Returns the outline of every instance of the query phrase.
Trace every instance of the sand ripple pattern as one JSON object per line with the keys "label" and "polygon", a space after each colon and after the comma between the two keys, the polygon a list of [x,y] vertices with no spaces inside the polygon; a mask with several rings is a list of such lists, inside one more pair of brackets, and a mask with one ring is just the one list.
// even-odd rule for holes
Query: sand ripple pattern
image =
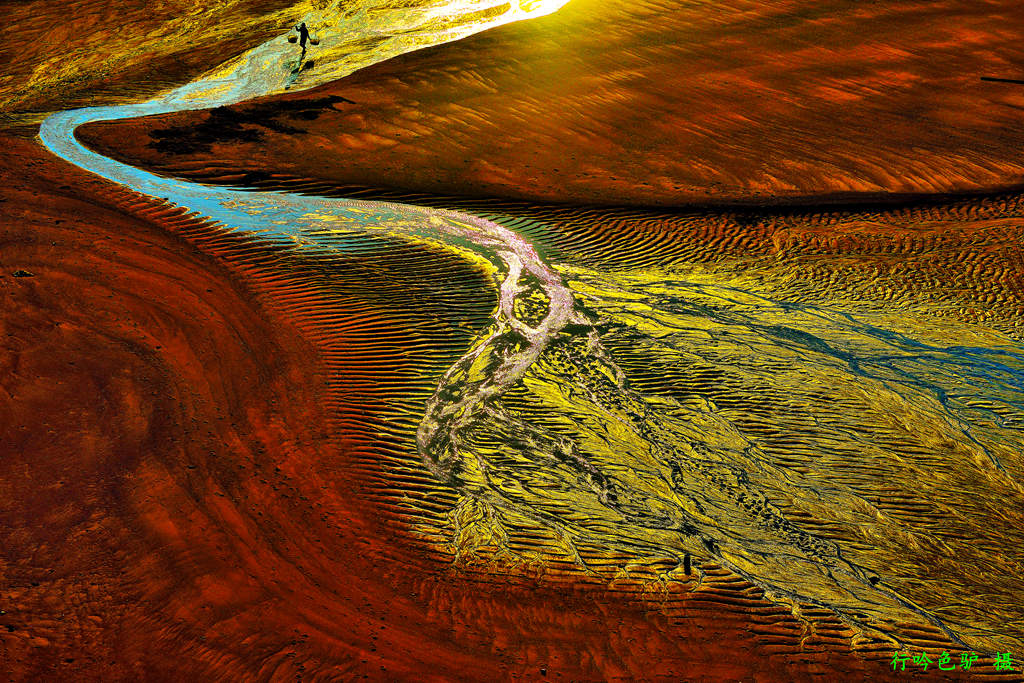
{"label": "sand ripple pattern", "polygon": [[[43,141],[65,158],[150,196],[165,197],[231,229],[249,231],[266,245],[294,248],[324,261],[378,257],[398,242],[460,255],[492,280],[498,299],[487,328],[439,378],[416,429],[415,442],[425,467],[451,492],[437,514],[451,526],[444,535],[424,529],[423,536],[446,541],[457,560],[473,556],[510,564],[570,565],[585,574],[609,579],[644,566],[658,583],[689,582],[692,589],[727,575],[812,623],[838,617],[856,644],[943,642],[990,652],[1021,645],[1022,624],[1006,617],[1009,605],[986,612],[976,598],[929,597],[919,574],[942,550],[972,538],[995,543],[969,507],[984,508],[984,520],[1008,513],[993,502],[1020,498],[1023,351],[1012,337],[987,329],[934,326],[924,314],[900,325],[882,313],[809,302],[797,284],[767,296],[764,280],[721,267],[720,259],[779,254],[793,233],[725,216],[652,216],[630,210],[511,215],[498,208],[481,217],[434,207],[206,187],[153,176],[94,154],[74,142],[73,128],[87,121],[146,114],[183,106],[180,98],[168,103],[57,114],[43,127]],[[1019,595],[1019,558],[1007,552],[985,560],[986,580],[1001,581],[997,595]],[[927,472],[930,489],[992,491],[977,502],[918,496],[912,486]],[[827,252],[838,237],[825,235],[793,243]],[[936,341],[951,330],[978,343],[953,346]],[[412,488],[429,488],[419,477],[383,473]],[[395,425],[396,449],[408,426]],[[826,214],[809,223],[830,224]],[[675,239],[689,231],[700,238]]]}

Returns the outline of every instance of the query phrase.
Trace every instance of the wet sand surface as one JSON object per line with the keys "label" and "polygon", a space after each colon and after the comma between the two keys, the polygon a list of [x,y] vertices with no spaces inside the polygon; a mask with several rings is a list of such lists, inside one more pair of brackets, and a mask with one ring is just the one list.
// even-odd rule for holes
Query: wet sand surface
{"label": "wet sand surface", "polygon": [[448,278],[468,281],[462,308],[477,313],[438,325],[429,293],[411,311],[401,273],[415,270],[416,250],[379,263],[349,263],[341,282],[317,260],[259,246],[78,172],[44,155],[30,140],[4,138],[16,167],[3,167],[4,367],[3,559],[0,660],[10,679],[179,680],[181,676],[288,679],[321,675],[377,679],[484,680],[514,676],[559,680],[674,679],[698,671],[705,680],[813,680],[823,672],[859,678],[879,669],[886,652],[849,652],[847,628],[823,615],[819,633],[798,648],[802,630],[788,615],[726,572],[710,566],[702,591],[643,597],[643,582],[622,581],[612,588],[569,571],[560,579],[449,570],[450,558],[427,539],[409,536],[408,511],[446,502],[424,474],[406,473],[397,505],[394,469],[384,476],[382,463],[415,461],[408,445],[416,423],[401,425],[402,412],[416,410],[416,394],[428,395],[438,375],[461,347],[453,329],[478,327],[495,301],[479,277],[454,260]]}
{"label": "wet sand surface", "polygon": [[4,34],[0,41],[0,60],[6,65],[0,77],[0,126],[6,127],[39,120],[48,112],[77,107],[136,101],[188,80],[221,63],[226,55],[236,54],[277,34],[302,14],[301,5],[290,0],[218,0],[200,5],[178,0],[108,3],[80,0],[57,3],[42,0],[4,3]]}
{"label": "wet sand surface", "polygon": [[439,194],[452,193],[580,203],[660,205],[730,201],[767,202],[864,194],[937,193],[1019,185],[1022,178],[1020,108],[1024,103],[1024,86],[980,81],[981,76],[1021,77],[1024,72],[1024,12],[1017,3],[901,2],[676,3],[575,0],[553,15],[495,29],[452,44],[410,53],[315,90],[198,115],[189,113],[82,129],[80,136],[96,149],[120,159],[193,178],[277,174]]}
{"label": "wet sand surface", "polygon": [[[21,681],[46,676],[172,679],[181,675],[271,678],[650,680],[840,680],[966,677],[965,672],[891,672],[892,645],[856,632],[832,613],[804,605],[800,618],[706,556],[688,578],[655,561],[584,554],[597,573],[582,572],[538,526],[504,517],[505,540],[474,536],[461,494],[430,477],[415,448],[422,408],[445,372],[486,329],[499,296],[488,273],[445,248],[396,240],[386,251],[354,255],[273,248],[81,175],[13,137],[2,224],[12,246],[3,256],[10,289],[8,414],[17,455],[1,478],[19,493],[6,499],[0,657]],[[1013,8],[974,16],[965,3],[805,4],[659,5],[577,2],[557,14],[393,60],[317,90],[204,112],[88,126],[80,137],[101,152],[157,171],[209,182],[343,196],[364,195],[467,210],[526,234],[603,323],[602,340],[638,393],[724,416],[773,463],[863,488],[906,548],[851,539],[841,513],[797,500],[785,512],[915,597],[940,607],[959,600],[962,620],[1011,636],[1017,539],[1007,524],[1021,493],[950,436],[933,410],[847,381],[829,366],[745,350],[750,330],[739,326],[701,358],[679,352],[706,346],[707,310],[727,306],[698,283],[737,288],[796,308],[769,311],[755,328],[776,335],[800,307],[829,307],[911,330],[935,345],[945,336],[1013,349],[1021,320],[1020,198],[1013,193],[886,206],[790,209],[659,210],[642,205],[975,190],[1019,183],[1012,86],[976,85],[968,70],[1012,68],[1018,43]],[[586,417],[558,404],[557,359],[548,358],[502,404],[521,419],[590,439],[596,463],[632,441],[587,435]],[[967,397],[983,412],[985,435],[1018,481],[1022,464],[1011,456],[1021,415],[1014,406]],[[917,624],[903,626],[906,643],[933,652],[958,649],[933,628]],[[647,312],[630,301],[666,302],[669,288],[705,312]],[[982,660],[971,674],[1018,681]],[[693,337],[662,313],[699,318]],[[916,25],[939,26],[939,35],[915,36]],[[934,83],[972,93],[950,99]],[[657,342],[670,334],[686,340],[672,349]],[[502,546],[534,561],[508,562]],[[492,435],[478,436],[481,452],[495,448]],[[59,276],[68,287],[42,289]]]}

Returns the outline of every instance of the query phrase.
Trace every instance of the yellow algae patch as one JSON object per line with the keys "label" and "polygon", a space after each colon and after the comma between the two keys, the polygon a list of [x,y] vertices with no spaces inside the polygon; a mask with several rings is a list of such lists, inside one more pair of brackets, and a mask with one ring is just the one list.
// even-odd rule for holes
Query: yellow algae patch
{"label": "yellow algae patch", "polygon": [[340,216],[336,214],[331,214],[312,212],[307,212],[299,217],[303,219],[327,222],[337,222],[341,221],[348,222],[352,222],[354,219],[348,217]]}
{"label": "yellow algae patch", "polygon": [[[657,576],[666,559],[723,565],[801,615],[800,605],[819,605],[835,612],[858,633],[900,640],[896,623],[945,628],[977,649],[1014,648],[1024,640],[1003,626],[1010,613],[995,614],[981,592],[965,595],[973,564],[952,559],[957,556],[1002,567],[990,577],[1005,595],[1024,589],[1021,578],[998,553],[1009,513],[1014,529],[1024,528],[1024,513],[1006,509],[1002,502],[1022,496],[1012,472],[1020,476],[1024,431],[1005,431],[997,418],[978,419],[987,409],[1024,424],[1020,389],[973,376],[990,360],[929,342],[950,324],[926,315],[846,314],[836,309],[778,301],[752,272],[596,269],[575,265],[559,265],[594,329],[562,335],[549,346],[516,385],[482,411],[458,440],[460,511],[473,510],[475,522],[449,525],[450,540],[461,560],[554,565],[568,561],[611,582],[646,566]],[[481,382],[503,349],[485,349],[464,375],[467,383]],[[994,356],[991,363],[1024,374],[1024,358]],[[965,339],[996,342],[1000,337],[962,323]],[[945,623],[953,604],[961,623]]]}

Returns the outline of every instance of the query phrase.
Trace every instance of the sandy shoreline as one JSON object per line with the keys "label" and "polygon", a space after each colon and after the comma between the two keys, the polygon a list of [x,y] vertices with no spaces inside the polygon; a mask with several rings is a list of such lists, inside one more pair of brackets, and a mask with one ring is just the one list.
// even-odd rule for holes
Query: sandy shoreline
{"label": "sandy shoreline", "polygon": [[[640,676],[698,669],[716,679],[775,675],[770,659],[737,660],[728,654],[761,642],[752,619],[787,642],[792,634],[771,604],[752,599],[726,575],[697,594],[681,593],[681,615],[670,620],[599,584],[490,577],[487,572],[454,577],[388,520],[390,505],[372,493],[383,483],[373,464],[383,455],[372,411],[409,371],[374,352],[354,352],[362,328],[378,338],[408,325],[330,303],[318,308],[316,286],[282,283],[302,270],[279,270],[283,259],[129,196],[47,157],[30,142],[6,138],[11,156],[31,171],[3,168],[5,325],[4,442],[11,446],[0,479],[9,490],[0,512],[4,530],[0,655],[16,681],[61,676],[70,680],[211,676],[290,675],[319,672],[382,677],[492,680],[495,671],[534,677],[542,670],[561,677]],[[822,650],[812,666],[864,674],[878,665],[841,651]],[[791,669],[786,679],[802,681],[800,669]],[[329,327],[316,323],[332,310]],[[12,278],[14,269],[33,276]]]}
{"label": "sandy shoreline", "polygon": [[[397,242],[382,257],[317,259],[246,240],[87,176],[51,158],[31,140],[4,137],[0,217],[5,245],[0,283],[7,291],[0,414],[15,456],[2,462],[0,660],[21,680],[111,678],[365,676],[371,679],[603,679],[818,680],[823,676],[864,680],[888,668],[888,644],[853,645],[854,632],[824,612],[813,635],[749,585],[710,565],[707,586],[671,585],[658,594],[641,581],[590,582],[573,568],[554,564],[541,576],[480,564],[452,573],[443,540],[409,531],[441,526],[454,499],[415,467],[414,427],[438,377],[485,325],[498,297],[487,277],[448,252]],[[1015,332],[1024,304],[1019,255],[1019,196],[960,198],[1024,180],[1014,91],[975,84],[974,72],[1012,65],[1024,22],[972,16],[966,3],[945,3],[931,16],[926,2],[852,12],[853,3],[828,3],[810,16],[831,47],[803,44],[798,26],[807,4],[787,2],[766,13],[681,7],[659,28],[660,4],[574,0],[563,13],[389,61],[315,90],[203,112],[87,126],[80,138],[104,154],[162,173],[208,182],[285,189],[372,187],[397,194],[446,195],[521,201],[517,211],[548,231],[541,242],[563,260],[626,269],[685,267],[745,271],[786,296],[838,296],[898,308],[927,300],[941,315]],[[726,211],[703,224],[637,207],[793,202],[808,201],[806,209]],[[947,38],[902,52],[904,20],[943,23]],[[830,68],[845,70],[844,85],[767,97],[781,79],[810,83]],[[867,198],[915,203],[817,211],[824,203]],[[664,37],[688,31],[693,40],[678,46]]]}
{"label": "sandy shoreline", "polygon": [[455,43],[407,54],[313,90],[250,102],[214,112],[181,114],[83,128],[79,136],[98,151],[161,172],[188,176],[266,172],[411,192],[503,197],[530,201],[668,206],[895,195],[948,194],[1019,186],[1024,177],[1024,134],[1020,122],[1021,86],[980,81],[981,75],[1005,75],[1024,62],[1021,9],[1009,3],[982,12],[969,2],[877,4],[792,2],[761,7],[682,5],[575,0],[553,15],[500,27]]}

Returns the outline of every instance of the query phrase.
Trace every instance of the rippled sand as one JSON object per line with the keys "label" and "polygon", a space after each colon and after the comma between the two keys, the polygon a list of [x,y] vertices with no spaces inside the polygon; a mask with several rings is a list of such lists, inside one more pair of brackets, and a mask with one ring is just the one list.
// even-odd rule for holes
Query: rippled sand
{"label": "rippled sand", "polygon": [[39,121],[47,112],[76,107],[138,100],[184,82],[220,64],[226,56],[236,54],[281,33],[308,10],[310,3],[290,0],[217,0],[200,4],[179,0],[105,3],[98,0],[73,0],[57,3],[40,0],[4,4],[4,34],[0,41],[0,59],[6,64],[0,78],[0,127]]}
{"label": "rippled sand", "polygon": [[[347,252],[324,224],[323,249],[268,247],[131,195],[115,193],[116,207],[179,235],[232,273],[260,305],[254,313],[291,326],[317,349],[321,367],[303,366],[324,395],[264,396],[263,381],[277,370],[211,370],[211,378],[259,377],[239,400],[240,434],[258,436],[266,451],[227,440],[217,456],[224,468],[197,482],[170,438],[155,449],[174,469],[165,483],[180,499],[133,475],[126,485],[140,500],[122,516],[150,540],[121,550],[113,566],[142,565],[146,621],[134,631],[164,644],[185,670],[203,675],[424,677],[490,680],[497,676],[652,679],[856,680],[883,676],[894,649],[1020,651],[1022,400],[1020,196],[1010,192],[895,200],[895,194],[1003,187],[1017,182],[1013,89],[976,82],[966,70],[1008,69],[1016,56],[1015,8],[977,14],[965,3],[632,5],[576,1],[558,14],[394,60],[313,91],[220,110],[90,127],[80,137],[105,153],[170,174],[219,183],[344,196],[352,193],[458,209],[496,221],[529,239],[573,293],[579,318],[551,343],[519,382],[448,433],[449,474],[440,479],[425,466],[415,438],[429,400],[471,393],[524,344],[492,319],[502,272],[454,247],[386,238],[376,248]],[[40,601],[19,609],[34,626],[16,629],[9,651],[25,663],[33,646],[67,652],[68,632],[37,604],[62,604],[50,579],[29,590],[27,569],[11,582]],[[694,201],[833,200],[844,193],[882,193],[890,203],[796,208],[657,209]],[[540,323],[550,306],[539,283],[523,276],[515,314]],[[29,524],[11,556],[44,577]],[[313,428],[315,447],[293,446],[289,433]],[[149,671],[163,671],[168,658],[137,654]],[[177,592],[165,581],[164,565],[181,568]],[[998,679],[987,655],[975,673]],[[450,368],[472,348],[478,361]],[[131,670],[128,656],[111,670]]]}
{"label": "rippled sand", "polygon": [[[431,192],[507,196],[535,200],[674,205],[696,201],[761,201],[867,193],[928,193],[1001,187],[1020,183],[1024,86],[980,81],[981,75],[1024,79],[1024,10],[1012,2],[892,2],[676,3],[575,0],[553,15],[493,30],[453,44],[408,54],[317,90],[253,105],[246,124],[225,118],[183,115],[147,125],[167,130],[181,145],[153,150],[142,136],[134,147],[119,139],[132,123],[85,135],[100,148],[175,172],[271,173]],[[194,142],[221,137],[228,148],[207,150]],[[306,132],[298,137],[273,135],[282,124]],[[332,103],[327,96],[342,96],[355,103]],[[302,117],[290,114],[289,107],[304,107]]]}

